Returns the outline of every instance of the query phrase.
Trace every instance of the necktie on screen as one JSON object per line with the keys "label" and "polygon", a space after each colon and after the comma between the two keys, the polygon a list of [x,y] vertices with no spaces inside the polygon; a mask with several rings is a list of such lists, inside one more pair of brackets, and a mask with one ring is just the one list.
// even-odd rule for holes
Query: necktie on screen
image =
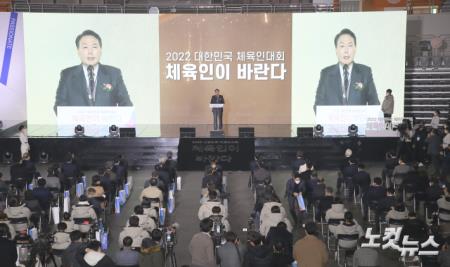
{"label": "necktie on screen", "polygon": [[93,66],[88,66],[87,71],[88,69],[89,86],[90,93],[89,98],[89,99],[93,100],[94,93],[95,87],[94,70]]}
{"label": "necktie on screen", "polygon": [[344,88],[343,92],[344,96],[343,96],[345,104],[348,104],[348,87],[349,83],[348,78],[348,65],[344,65],[343,67],[344,79]]}

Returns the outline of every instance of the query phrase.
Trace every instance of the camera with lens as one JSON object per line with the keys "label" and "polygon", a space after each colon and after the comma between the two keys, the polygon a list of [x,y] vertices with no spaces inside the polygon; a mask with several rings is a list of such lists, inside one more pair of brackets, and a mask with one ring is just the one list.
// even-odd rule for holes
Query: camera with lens
{"label": "camera with lens", "polygon": [[176,244],[177,243],[176,234],[175,230],[171,227],[165,227],[162,229],[163,235],[163,246],[166,248],[173,248]]}

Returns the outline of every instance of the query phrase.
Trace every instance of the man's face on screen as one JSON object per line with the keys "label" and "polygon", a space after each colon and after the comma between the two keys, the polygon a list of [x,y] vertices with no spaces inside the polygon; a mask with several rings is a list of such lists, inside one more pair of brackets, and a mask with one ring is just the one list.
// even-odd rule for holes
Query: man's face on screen
{"label": "man's face on screen", "polygon": [[336,53],[339,62],[344,65],[352,63],[354,59],[354,56],[356,52],[356,46],[354,40],[351,36],[347,34],[343,34],[337,39]]}
{"label": "man's face on screen", "polygon": [[102,50],[100,45],[97,39],[93,36],[88,35],[82,37],[79,42],[78,53],[79,56],[82,63],[86,65],[91,65],[93,66],[97,64],[100,60]]}

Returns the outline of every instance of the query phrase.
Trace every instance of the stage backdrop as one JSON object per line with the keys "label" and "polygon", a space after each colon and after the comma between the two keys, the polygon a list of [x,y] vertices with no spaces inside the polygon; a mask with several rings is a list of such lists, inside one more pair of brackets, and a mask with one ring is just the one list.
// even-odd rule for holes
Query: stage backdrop
{"label": "stage backdrop", "polygon": [[[55,14],[25,13],[24,17],[25,25],[25,51],[26,57],[28,108],[28,123],[31,134],[54,135],[56,127],[56,116],[53,108],[61,71],[66,68],[80,64],[75,43],[75,37],[89,28],[99,34],[102,39],[102,50],[101,63],[119,68],[136,112],[137,133],[141,136],[159,136],[159,102],[159,48],[158,15],[138,14],[129,15],[119,14]],[[144,129],[153,129],[149,132],[142,132],[139,127],[145,125]],[[148,125],[158,125],[158,127],[148,127]]]}
{"label": "stage backdrop", "polygon": [[224,124],[290,124],[291,120],[291,90],[291,14],[215,14],[203,15],[165,14],[160,16],[160,61],[161,101],[161,124],[212,124],[212,114],[209,104],[214,88],[218,88],[225,99]]}
{"label": "stage backdrop", "polygon": [[406,12],[392,12],[369,12],[335,13],[293,14],[293,21],[292,36],[293,42],[292,71],[293,75],[292,84],[292,124],[313,126],[315,122],[315,114],[313,109],[321,71],[326,67],[338,63],[334,42],[335,36],[344,28],[350,29],[356,35],[356,53],[353,61],[371,67],[374,82],[380,104],[384,98],[386,89],[392,89],[395,100],[394,117],[403,117],[406,28]]}
{"label": "stage backdrop", "polygon": [[25,79],[23,27],[23,18],[22,14],[16,13],[0,13],[0,119],[3,123],[3,130],[20,123],[26,121],[26,100]]}

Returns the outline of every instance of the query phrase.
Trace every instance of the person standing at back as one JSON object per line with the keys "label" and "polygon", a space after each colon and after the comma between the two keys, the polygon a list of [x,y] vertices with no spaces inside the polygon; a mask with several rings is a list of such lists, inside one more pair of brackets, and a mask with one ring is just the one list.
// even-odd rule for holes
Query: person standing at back
{"label": "person standing at back", "polygon": [[391,129],[392,127],[391,119],[394,111],[394,96],[392,95],[392,91],[391,89],[387,89],[386,91],[386,95],[382,103],[381,109],[384,114],[386,129]]}

